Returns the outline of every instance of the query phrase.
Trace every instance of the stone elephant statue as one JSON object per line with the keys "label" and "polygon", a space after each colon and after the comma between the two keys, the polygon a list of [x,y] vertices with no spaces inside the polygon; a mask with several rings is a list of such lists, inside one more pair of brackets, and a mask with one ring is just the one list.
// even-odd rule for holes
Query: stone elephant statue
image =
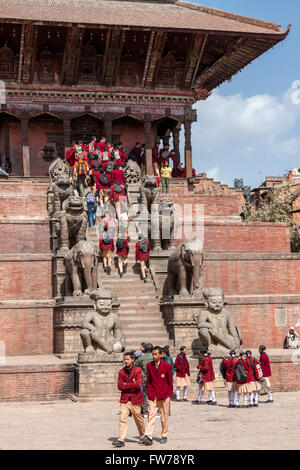
{"label": "stone elephant statue", "polygon": [[89,295],[99,287],[101,289],[101,281],[98,274],[98,255],[94,247],[90,242],[84,240],[77,243],[66,255],[64,259],[66,276],[65,281],[65,286],[66,296],[82,296],[84,294]]}
{"label": "stone elephant statue", "polygon": [[203,274],[203,259],[204,255],[203,248],[203,243],[198,240],[186,242],[179,245],[171,254],[168,261],[168,273],[166,285],[166,296],[173,296],[178,293],[181,296],[194,295],[198,295],[202,296]]}

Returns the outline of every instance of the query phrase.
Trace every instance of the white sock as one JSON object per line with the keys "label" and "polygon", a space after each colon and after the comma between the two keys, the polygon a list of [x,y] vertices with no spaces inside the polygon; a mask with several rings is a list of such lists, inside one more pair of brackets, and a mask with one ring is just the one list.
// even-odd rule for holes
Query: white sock
{"label": "white sock", "polygon": [[216,401],[215,394],[214,390],[210,391],[210,401],[211,399],[214,403]]}
{"label": "white sock", "polygon": [[236,392],[232,391],[229,393],[231,394],[230,403],[232,405],[234,405],[234,399],[235,393]]}
{"label": "white sock", "polygon": [[239,405],[240,394],[238,392],[236,395],[236,406],[240,406]]}
{"label": "white sock", "polygon": [[198,396],[197,401],[199,401],[200,403],[202,396],[203,392],[199,384]]}
{"label": "white sock", "polygon": [[248,404],[248,396],[245,392],[244,394],[244,406],[247,406]]}
{"label": "white sock", "polygon": [[228,394],[228,401],[230,405],[232,404],[231,399],[231,395],[232,397],[231,393],[233,392],[229,391]]}
{"label": "white sock", "polygon": [[258,404],[258,391],[255,391],[254,394],[254,404]]}
{"label": "white sock", "polygon": [[176,387],[176,399],[180,399],[180,387]]}
{"label": "white sock", "polygon": [[187,393],[187,387],[183,387],[183,399],[186,399]]}
{"label": "white sock", "polygon": [[253,405],[253,392],[251,392],[249,397],[250,405]]}
{"label": "white sock", "polygon": [[269,400],[273,400],[272,395],[270,390],[268,393],[268,398]]}

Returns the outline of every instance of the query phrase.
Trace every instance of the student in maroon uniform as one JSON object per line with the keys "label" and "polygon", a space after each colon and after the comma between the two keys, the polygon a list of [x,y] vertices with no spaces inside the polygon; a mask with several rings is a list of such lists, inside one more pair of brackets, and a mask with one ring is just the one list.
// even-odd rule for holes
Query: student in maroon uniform
{"label": "student in maroon uniform", "polygon": [[154,429],[155,418],[156,418],[158,409],[160,410],[160,414],[162,429],[160,443],[166,443],[168,434],[168,419],[170,411],[170,399],[173,393],[172,368],[170,364],[162,360],[162,347],[156,346],[152,350],[153,360],[147,364],[147,379],[146,392],[148,399],[149,416],[145,431],[145,437],[143,441],[144,445],[152,445],[152,436]]}
{"label": "student in maroon uniform", "polygon": [[260,346],[259,347],[260,359],[259,361],[262,369],[263,375],[263,377],[269,390],[268,393],[268,400],[264,403],[273,403],[273,399],[271,391],[271,382],[270,384],[271,370],[270,363],[268,355],[266,353],[266,346],[262,345]]}
{"label": "student in maroon uniform", "polygon": [[96,180],[96,189],[98,190],[99,194],[99,202],[101,207],[105,207],[103,206],[108,202],[109,198],[109,194],[110,180],[109,176],[106,174],[104,168],[100,168],[98,172],[94,170],[94,176]]}
{"label": "student in maroon uniform", "polygon": [[142,279],[146,284],[147,280],[147,269],[146,265],[147,261],[149,258],[149,254],[151,249],[149,243],[144,237],[141,233],[139,236],[139,240],[136,244],[136,262],[140,261]]}
{"label": "student in maroon uniform", "polygon": [[104,228],[104,232],[100,234],[99,243],[99,248],[103,255],[103,260],[104,272],[108,274],[112,273],[111,272],[112,262],[112,257],[114,249],[114,241],[112,235],[108,229],[108,225],[107,224]]}
{"label": "student in maroon uniform", "polygon": [[228,392],[228,394],[229,408],[233,408],[235,407],[234,403],[235,389],[235,367],[237,363],[236,354],[235,350],[231,350],[230,353],[229,357],[227,359],[223,358],[222,365],[224,370],[226,374],[226,384],[225,388]]}
{"label": "student in maroon uniform", "polygon": [[[120,203],[120,199],[122,198],[126,198],[126,194],[123,185],[118,184],[117,180],[113,180],[113,184],[111,184],[110,189],[110,201],[115,207],[117,218],[120,219],[121,212]],[[112,181],[112,176],[111,179]]]}
{"label": "student in maroon uniform", "polygon": [[123,170],[120,168],[118,163],[115,163],[113,171],[111,173],[111,177],[113,181],[117,181],[117,185],[118,184],[124,187],[126,184],[125,176]]}
{"label": "student in maroon uniform", "polygon": [[135,421],[141,440],[145,438],[145,433],[144,420],[141,414],[141,408],[144,401],[143,394],[141,389],[142,381],[142,370],[134,364],[135,356],[131,353],[127,351],[124,355],[124,361],[125,367],[120,370],[118,378],[118,388],[121,392],[120,405],[119,436],[117,441],[113,442],[114,447],[124,447],[128,426],[128,418],[131,413]]}
{"label": "student in maroon uniform", "polygon": [[249,407],[251,407],[252,409],[253,403],[253,393],[255,389],[255,381],[254,370],[253,365],[251,359],[251,351],[249,350],[247,350],[245,354],[246,354],[246,362],[249,368],[249,370],[246,383],[249,385]]}
{"label": "student in maroon uniform", "polygon": [[180,387],[183,387],[183,401],[187,401],[187,389],[190,385],[190,369],[189,362],[186,355],[186,346],[181,346],[180,349],[180,353],[177,357],[175,361],[174,367],[176,371],[176,401],[181,401],[180,396]]}
{"label": "student in maroon uniform", "polygon": [[260,381],[259,383],[259,379],[256,378],[256,364],[259,364],[258,363],[257,359],[252,356],[252,352],[249,350],[246,351],[247,359],[247,363],[249,363],[253,372],[253,380],[251,384],[253,389],[251,393],[250,392],[249,403],[250,401],[249,406],[252,407],[258,407],[258,392],[261,388]]}
{"label": "student in maroon uniform", "polygon": [[125,230],[121,231],[118,238],[116,242],[116,251],[118,259],[118,263],[120,278],[122,278],[124,270],[127,266],[129,250],[128,238]]}
{"label": "student in maroon uniform", "polygon": [[100,142],[99,142],[95,144],[94,143],[95,148],[98,148],[99,149],[101,153],[107,150],[106,138],[105,137],[101,137]]}
{"label": "student in maroon uniform", "polygon": [[207,348],[203,347],[200,350],[199,359],[199,363],[197,367],[200,371],[202,375],[202,379],[199,385],[198,398],[194,403],[201,404],[201,399],[204,392],[208,391],[210,395],[210,400],[206,402],[209,405],[217,405],[214,389],[214,384],[215,376],[213,368],[212,360],[209,353]]}
{"label": "student in maroon uniform", "polygon": [[119,145],[119,153],[123,163],[122,167],[123,166],[125,166],[128,160],[128,156],[124,153],[124,147],[122,142],[120,142]]}
{"label": "student in maroon uniform", "polygon": [[247,375],[247,378],[243,381],[238,379],[235,374],[236,386],[236,408],[240,408],[239,403],[240,395],[243,394],[244,399],[244,403],[243,407],[245,408],[249,408],[248,403],[248,396],[251,392],[252,391],[252,387],[249,381],[249,375],[251,378],[251,373],[249,374],[251,367],[247,363],[246,361],[247,357],[245,352],[241,352],[239,360],[237,361],[236,368],[237,370],[238,363],[241,363]]}

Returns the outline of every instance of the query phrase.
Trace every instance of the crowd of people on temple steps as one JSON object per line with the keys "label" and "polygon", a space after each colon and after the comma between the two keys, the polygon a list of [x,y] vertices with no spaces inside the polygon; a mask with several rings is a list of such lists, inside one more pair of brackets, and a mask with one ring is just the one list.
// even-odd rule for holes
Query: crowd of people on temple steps
{"label": "crowd of people on temple steps", "polygon": [[[120,278],[126,273],[130,245],[129,228],[130,218],[127,212],[127,185],[124,171],[130,159],[134,161],[141,167],[141,175],[145,174],[145,145],[137,142],[130,152],[126,154],[122,143],[111,145],[104,136],[99,139],[93,137],[87,145],[80,141],[72,143],[72,147],[66,152],[66,160],[71,169],[71,176],[73,184],[81,197],[85,198],[89,221],[89,225],[93,226],[97,219],[99,230],[99,249],[103,257],[104,272],[110,276],[112,269],[114,251],[118,259],[118,267]],[[162,149],[157,141],[152,150],[152,156],[153,172],[156,177],[158,187],[161,179],[163,192],[169,194],[169,182],[171,178],[183,178],[185,173],[174,150],[170,149],[170,144],[165,144]],[[147,282],[148,267],[147,267],[150,250],[149,242],[141,233],[135,247],[136,251],[136,260],[140,265],[142,279]],[[173,163],[173,170],[170,166],[170,159]]]}
{"label": "crowd of people on temple steps", "polygon": [[[118,380],[118,388],[121,392],[120,405],[119,433],[118,439],[113,442],[114,447],[125,447],[129,416],[133,416],[139,433],[139,443],[148,446],[153,444],[153,436],[155,424],[155,418],[161,418],[161,434],[160,443],[165,444],[168,438],[170,409],[170,402],[173,396],[173,378],[175,374],[175,402],[188,402],[187,391],[191,383],[191,373],[186,347],[182,346],[174,362],[170,354],[168,346],[160,347],[147,343],[142,343],[138,351],[129,351],[124,353],[124,367],[120,370]],[[271,374],[270,360],[266,352],[266,346],[262,345],[259,348],[260,359],[256,359],[250,350],[240,352],[239,357],[233,349],[221,362],[220,372],[225,384],[225,389],[228,393],[228,407],[236,409],[241,408],[257,408],[259,404],[259,394],[268,395],[268,399],[263,403],[273,403],[270,380]],[[197,368],[198,397],[191,404],[202,405],[218,406],[215,393],[215,374],[212,359],[207,347],[201,347]],[[208,402],[201,400],[207,392],[209,396]],[[243,396],[243,404],[240,405],[240,396]]]}

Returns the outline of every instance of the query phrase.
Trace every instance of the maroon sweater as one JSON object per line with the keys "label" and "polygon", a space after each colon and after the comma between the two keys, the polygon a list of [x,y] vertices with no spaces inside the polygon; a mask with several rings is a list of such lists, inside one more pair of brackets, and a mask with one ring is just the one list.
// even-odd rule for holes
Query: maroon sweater
{"label": "maroon sweater", "polygon": [[174,368],[176,369],[176,373],[177,377],[181,377],[184,378],[186,374],[189,376],[190,376],[190,369],[189,362],[185,354],[179,354],[176,359],[175,361]]}
{"label": "maroon sweater", "polygon": [[202,382],[204,383],[211,382],[215,380],[215,376],[213,368],[212,360],[210,356],[205,356],[203,360],[197,367],[201,371],[202,375]]}
{"label": "maroon sweater", "polygon": [[149,400],[154,401],[156,397],[158,401],[164,400],[172,396],[173,392],[172,368],[170,364],[162,360],[161,359],[159,366],[158,371],[155,366],[155,361],[152,361],[147,364],[147,379],[146,392]]}

